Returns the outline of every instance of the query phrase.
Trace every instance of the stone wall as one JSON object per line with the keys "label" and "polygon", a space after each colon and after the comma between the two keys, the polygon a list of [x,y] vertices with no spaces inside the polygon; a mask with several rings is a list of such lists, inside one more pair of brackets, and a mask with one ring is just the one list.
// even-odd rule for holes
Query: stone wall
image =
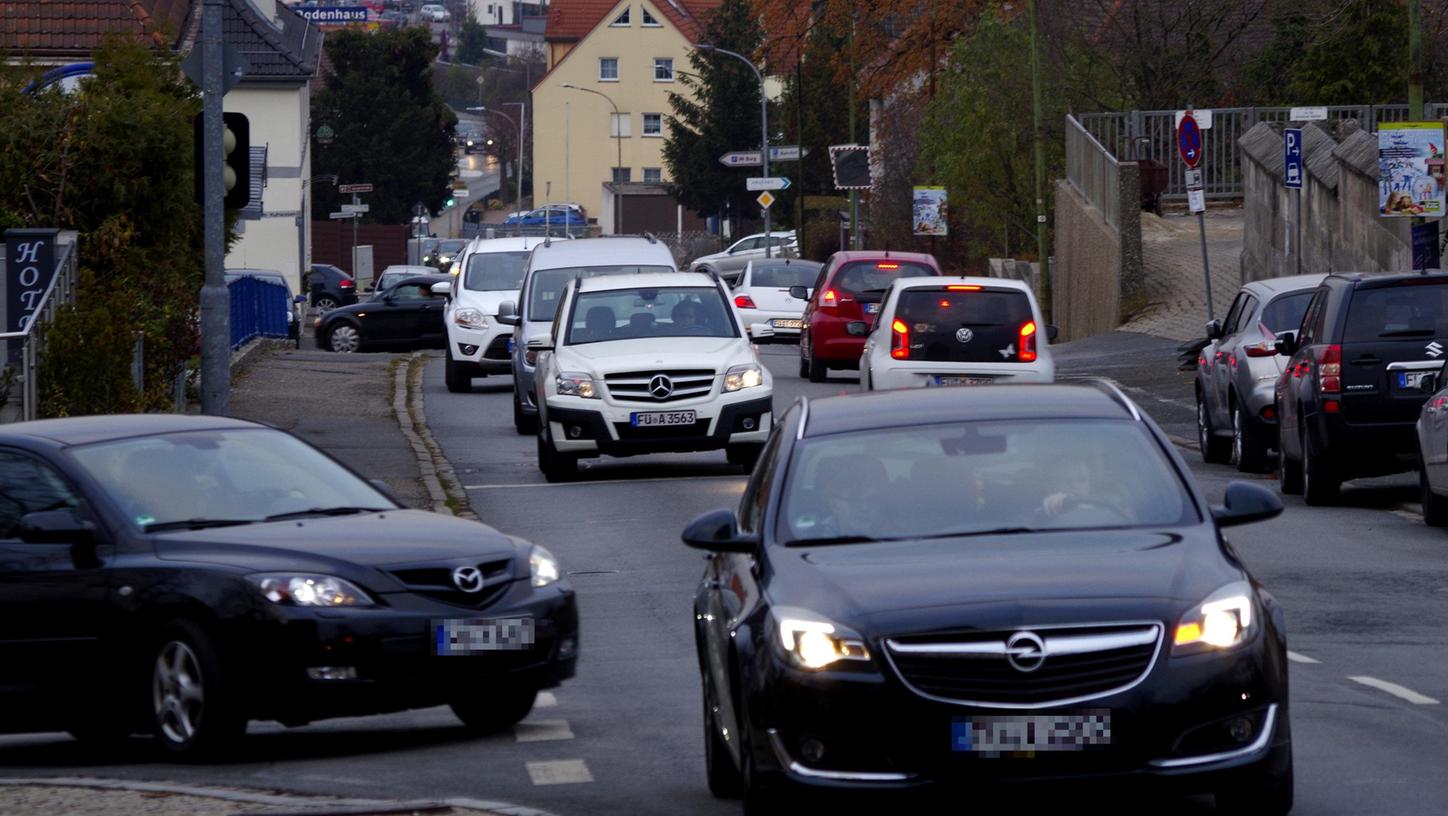
{"label": "stone wall", "polygon": [[[1101,213],[1082,196],[1068,180],[1058,180],[1055,193],[1056,268],[1053,273],[1052,302],[1052,320],[1059,330],[1058,341],[1065,342],[1115,330],[1120,321],[1122,294],[1122,240],[1118,231],[1104,220]],[[1140,237],[1137,227],[1138,251]]]}

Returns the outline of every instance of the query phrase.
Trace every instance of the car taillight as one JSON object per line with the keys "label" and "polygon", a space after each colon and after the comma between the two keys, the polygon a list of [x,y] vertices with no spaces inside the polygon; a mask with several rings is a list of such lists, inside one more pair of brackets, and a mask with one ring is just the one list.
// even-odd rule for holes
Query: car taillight
{"label": "car taillight", "polygon": [[1319,350],[1316,358],[1317,368],[1317,382],[1319,393],[1324,394],[1336,394],[1341,392],[1341,346],[1337,344],[1325,346]]}
{"label": "car taillight", "polygon": [[339,288],[344,289],[350,289],[354,287],[354,282],[349,279],[345,279],[339,282]]}
{"label": "car taillight", "polygon": [[1261,410],[1260,415],[1263,420],[1275,421],[1276,417],[1275,407],[1270,405],[1265,407]]}
{"label": "car taillight", "polygon": [[828,289],[822,294],[820,305],[823,307],[828,307],[832,308],[838,306],[838,294],[832,289]]}
{"label": "car taillight", "polygon": [[734,300],[736,307],[743,309],[753,309],[757,308],[755,303],[750,295],[738,295]]}
{"label": "car taillight", "polygon": [[897,270],[901,266],[897,263],[881,262],[876,264],[876,268],[880,270]]}
{"label": "car taillight", "polygon": [[1036,339],[1037,326],[1033,321],[1029,321],[1022,325],[1019,331],[1020,341],[1020,352],[1019,357],[1022,362],[1033,362],[1037,360]]}
{"label": "car taillight", "polygon": [[898,319],[892,322],[892,331],[891,356],[896,359],[909,359],[909,327]]}
{"label": "car taillight", "polygon": [[979,291],[983,288],[978,285],[949,285],[945,288],[949,291]]}

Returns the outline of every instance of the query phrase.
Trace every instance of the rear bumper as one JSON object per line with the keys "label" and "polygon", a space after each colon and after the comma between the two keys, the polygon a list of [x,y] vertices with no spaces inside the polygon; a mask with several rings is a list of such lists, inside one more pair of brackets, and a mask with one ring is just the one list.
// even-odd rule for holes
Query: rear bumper
{"label": "rear bumper", "polygon": [[934,386],[936,376],[989,378],[992,384],[1033,383],[1050,383],[1054,381],[1054,364],[1049,358],[1032,363],[1005,365],[976,365],[965,363],[911,363],[903,365],[893,361],[886,363],[876,360],[871,363],[871,385],[876,390],[884,390],[927,387]]}
{"label": "rear bumper", "polygon": [[1371,423],[1353,423],[1340,416],[1319,411],[1304,418],[1311,437],[1312,453],[1319,456],[1343,479],[1387,475],[1414,470],[1418,465],[1418,444],[1415,422]]}

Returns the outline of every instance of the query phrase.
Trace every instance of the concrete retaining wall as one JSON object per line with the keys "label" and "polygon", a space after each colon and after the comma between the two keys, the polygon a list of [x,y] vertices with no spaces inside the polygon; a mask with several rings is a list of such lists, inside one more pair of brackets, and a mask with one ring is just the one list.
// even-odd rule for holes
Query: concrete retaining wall
{"label": "concrete retaining wall", "polygon": [[1055,228],[1056,258],[1052,276],[1052,318],[1060,333],[1059,340],[1065,342],[1115,330],[1127,316],[1140,309],[1146,302],[1141,235],[1139,165],[1134,162],[1121,162],[1116,173],[1120,205],[1116,224],[1109,223],[1098,209],[1068,180],[1058,180],[1055,201]]}

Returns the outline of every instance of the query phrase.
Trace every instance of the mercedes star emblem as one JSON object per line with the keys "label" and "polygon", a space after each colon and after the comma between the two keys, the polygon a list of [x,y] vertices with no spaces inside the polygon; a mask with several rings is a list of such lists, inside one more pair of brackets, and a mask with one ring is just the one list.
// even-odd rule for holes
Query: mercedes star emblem
{"label": "mercedes star emblem", "polygon": [[483,576],[478,568],[470,566],[462,566],[454,569],[452,575],[454,583],[460,591],[467,593],[476,593],[481,591],[484,585]]}
{"label": "mercedes star emblem", "polygon": [[674,392],[674,386],[670,378],[662,373],[653,377],[649,384],[649,393],[657,400],[665,400]]}
{"label": "mercedes star emblem", "polygon": [[1027,673],[1037,670],[1042,664],[1046,656],[1045,644],[1041,638],[1032,632],[1017,632],[1010,637],[1006,644],[1006,657],[1011,666],[1020,672]]}
{"label": "mercedes star emblem", "polygon": [[955,334],[956,339],[963,344],[968,343],[974,338],[974,332],[969,328],[964,328],[964,327],[957,330]]}

